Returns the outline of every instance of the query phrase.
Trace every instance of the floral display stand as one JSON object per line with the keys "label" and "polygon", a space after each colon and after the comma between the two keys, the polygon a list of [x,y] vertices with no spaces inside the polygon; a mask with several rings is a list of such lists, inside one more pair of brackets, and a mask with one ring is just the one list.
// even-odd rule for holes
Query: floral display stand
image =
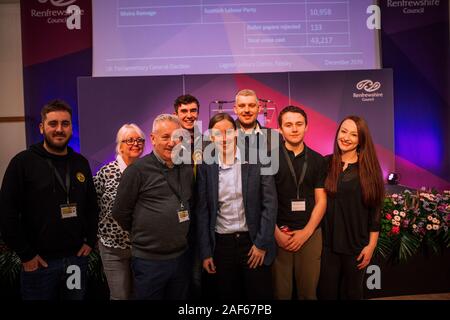
{"label": "floral display stand", "polygon": [[[372,263],[380,267],[381,289],[368,289],[366,285],[365,297],[370,298],[420,294],[450,292],[450,190],[439,193],[435,190],[422,189],[414,191],[404,190],[400,192],[389,194],[385,198],[382,210],[381,230],[377,248]],[[369,273],[366,278],[367,279],[374,273]]]}

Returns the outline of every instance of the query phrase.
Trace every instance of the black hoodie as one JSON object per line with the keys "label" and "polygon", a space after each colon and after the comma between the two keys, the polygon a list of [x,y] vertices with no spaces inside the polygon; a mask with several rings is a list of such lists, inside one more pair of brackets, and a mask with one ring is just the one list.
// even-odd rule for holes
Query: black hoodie
{"label": "black hoodie", "polygon": [[[58,156],[48,153],[41,142],[18,154],[12,159],[5,173],[0,194],[0,227],[1,235],[7,246],[16,252],[23,262],[29,261],[38,254],[45,259],[58,258],[75,255],[84,243],[94,248],[96,240],[98,217],[98,211],[95,188],[93,184],[91,171],[88,162],[85,158],[68,147],[68,154],[64,156]],[[69,166],[70,187],[69,202],[77,204],[77,216],[69,218],[62,219],[60,205],[66,204],[66,193],[56,177],[55,170],[64,173],[61,180],[65,182],[65,173],[68,162]],[[49,159],[54,166],[49,165]]]}

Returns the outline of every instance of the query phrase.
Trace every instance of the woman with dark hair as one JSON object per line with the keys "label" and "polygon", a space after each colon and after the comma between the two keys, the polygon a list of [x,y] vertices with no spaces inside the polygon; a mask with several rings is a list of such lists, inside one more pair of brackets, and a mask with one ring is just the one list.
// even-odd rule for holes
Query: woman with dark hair
{"label": "woman with dark hair", "polygon": [[259,300],[272,298],[271,275],[270,265],[275,257],[275,246],[274,233],[277,208],[277,199],[275,185],[273,176],[261,174],[261,165],[242,162],[238,148],[236,125],[232,117],[225,113],[218,113],[210,120],[209,131],[215,151],[211,160],[205,155],[203,164],[199,166],[197,177],[197,205],[196,209],[200,255],[202,260],[203,267],[208,274],[213,274],[217,282],[217,295],[220,300],[243,299]]}
{"label": "woman with dark hair", "polygon": [[340,124],[335,137],[333,154],[328,157],[328,174],[324,184],[328,197],[326,214],[323,221],[324,239],[319,286],[319,299],[363,299],[363,284],[365,269],[370,262],[377,243],[380,227],[381,216],[380,211],[384,196],[384,187],[381,170],[368,126],[365,120],[357,116],[348,116]]}

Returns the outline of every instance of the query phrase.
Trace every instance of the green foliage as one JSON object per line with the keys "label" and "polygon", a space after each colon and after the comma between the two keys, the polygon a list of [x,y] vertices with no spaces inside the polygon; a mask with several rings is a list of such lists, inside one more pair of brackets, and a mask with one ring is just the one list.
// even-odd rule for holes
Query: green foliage
{"label": "green foliage", "polygon": [[18,256],[14,252],[9,250],[4,246],[0,248],[0,282],[9,282],[10,284],[14,283],[18,279],[21,269],[21,262]]}
{"label": "green foliage", "polygon": [[[18,281],[21,269],[22,268],[20,258],[12,251],[5,246],[0,246],[0,282],[8,282],[12,284]],[[106,278],[103,270],[100,256],[97,250],[92,250],[88,258],[88,276],[98,281],[105,282]]]}
{"label": "green foliage", "polygon": [[89,256],[88,257],[88,276],[92,277],[98,281],[104,282],[106,281],[106,277],[103,271],[102,263],[100,255],[98,251],[99,250],[92,250]]}

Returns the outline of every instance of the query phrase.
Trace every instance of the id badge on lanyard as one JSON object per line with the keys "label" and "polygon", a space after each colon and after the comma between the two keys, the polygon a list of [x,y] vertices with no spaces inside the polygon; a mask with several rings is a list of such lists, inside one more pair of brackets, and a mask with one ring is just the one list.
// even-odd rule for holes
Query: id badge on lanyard
{"label": "id badge on lanyard", "polygon": [[186,210],[186,209],[182,203],[180,203],[180,209],[177,211],[179,223],[182,223],[190,220],[189,214],[189,210]]}
{"label": "id badge on lanyard", "polygon": [[304,199],[294,199],[292,200],[291,201],[291,210],[293,213],[300,212],[305,212],[306,210],[306,200]]}
{"label": "id badge on lanyard", "polygon": [[176,196],[178,199],[180,203],[180,207],[177,211],[178,221],[179,223],[183,223],[189,221],[190,219],[189,210],[184,206],[182,198],[182,184],[180,176],[180,169],[181,168],[177,167],[178,173],[177,171],[178,181],[178,190],[170,183],[166,169],[161,171],[164,176],[168,185],[172,191]]}
{"label": "id badge on lanyard", "polygon": [[61,218],[63,219],[77,217],[77,207],[76,203],[72,203],[68,204],[64,204],[60,205]]}
{"label": "id badge on lanyard", "polygon": [[298,181],[297,180],[294,168],[291,160],[284,146],[283,148],[284,154],[293,179],[296,187],[296,199],[291,199],[291,213],[301,213],[306,211],[306,198],[300,198],[300,187],[302,184],[306,173],[307,167],[307,150],[305,146],[305,157],[302,169],[301,175]]}
{"label": "id badge on lanyard", "polygon": [[61,218],[64,219],[77,217],[77,203],[70,203],[69,195],[70,187],[70,169],[69,162],[67,162],[66,169],[65,180],[65,184],[62,178],[58,171],[53,164],[50,159],[47,159],[49,165],[53,170],[56,177],[57,182],[59,183],[66,194],[66,203],[60,205],[60,210]]}

